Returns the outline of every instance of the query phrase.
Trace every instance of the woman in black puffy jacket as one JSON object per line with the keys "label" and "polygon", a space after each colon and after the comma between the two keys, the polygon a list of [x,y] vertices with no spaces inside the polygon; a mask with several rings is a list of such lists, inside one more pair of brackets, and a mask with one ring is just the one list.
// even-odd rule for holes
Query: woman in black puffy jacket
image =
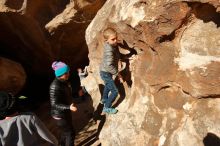
{"label": "woman in black puffy jacket", "polygon": [[50,86],[50,95],[51,111],[51,115],[56,122],[58,127],[60,128],[61,132],[60,142],[61,146],[72,146],[74,145],[75,133],[72,123],[71,111],[72,112],[78,111],[77,110],[77,109],[72,101],[72,91],[71,86],[68,81],[69,77],[69,66],[62,62],[55,61],[52,65],[52,67],[55,73],[56,78],[53,81]]}

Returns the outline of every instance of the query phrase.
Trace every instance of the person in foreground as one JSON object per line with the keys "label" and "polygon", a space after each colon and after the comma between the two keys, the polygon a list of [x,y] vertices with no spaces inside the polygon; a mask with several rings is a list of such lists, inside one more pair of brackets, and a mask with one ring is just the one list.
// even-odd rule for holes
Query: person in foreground
{"label": "person in foreground", "polygon": [[4,119],[0,121],[0,145],[3,146],[42,146],[40,145],[49,146],[58,146],[58,142],[57,140],[49,131],[39,118],[33,113],[20,113],[18,107],[18,99],[12,95],[6,92],[2,91],[0,91],[0,113],[1,117],[4,117]]}

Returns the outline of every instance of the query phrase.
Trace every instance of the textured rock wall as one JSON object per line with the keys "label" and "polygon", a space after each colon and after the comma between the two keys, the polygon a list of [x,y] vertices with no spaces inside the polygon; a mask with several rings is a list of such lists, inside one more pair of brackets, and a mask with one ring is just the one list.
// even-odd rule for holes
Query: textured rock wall
{"label": "textured rock wall", "polygon": [[86,40],[89,47],[90,73],[88,77],[83,81],[86,87],[93,97],[94,106],[97,106],[101,96],[100,92],[103,83],[99,76],[99,66],[102,56],[103,39],[101,33],[106,27],[110,26],[117,30],[122,48],[135,49],[137,53],[124,63],[127,67],[122,72],[124,80],[123,84],[118,83],[120,95],[115,102],[119,111],[116,115],[108,115],[99,137],[104,146],[134,145],[141,146],[150,146],[154,145],[165,146],[178,146],[186,145],[193,146],[206,144],[205,140],[212,134],[220,138],[220,126],[219,122],[220,106],[220,40],[219,42],[220,32],[219,26],[220,24],[219,1],[199,0],[195,1],[191,0],[184,1],[178,0],[152,0],[108,0],[90,24],[86,31]]}

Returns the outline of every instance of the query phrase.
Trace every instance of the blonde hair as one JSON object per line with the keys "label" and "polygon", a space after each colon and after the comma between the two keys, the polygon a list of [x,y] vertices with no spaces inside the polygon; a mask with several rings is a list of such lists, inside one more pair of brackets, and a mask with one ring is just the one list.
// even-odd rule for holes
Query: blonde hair
{"label": "blonde hair", "polygon": [[109,36],[113,35],[117,35],[117,32],[112,28],[106,28],[103,32],[103,36],[106,41],[109,37]]}

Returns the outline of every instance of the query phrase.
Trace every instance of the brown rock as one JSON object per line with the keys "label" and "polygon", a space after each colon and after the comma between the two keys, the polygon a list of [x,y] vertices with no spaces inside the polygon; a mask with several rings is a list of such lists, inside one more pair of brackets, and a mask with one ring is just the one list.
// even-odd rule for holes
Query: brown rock
{"label": "brown rock", "polygon": [[86,28],[100,7],[104,4],[105,0],[91,1],[86,0],[70,1],[66,0],[58,1],[50,0],[46,1],[36,0],[23,0],[19,1],[11,0],[5,0],[0,2],[0,29],[0,37],[2,46],[1,49],[2,54],[7,57],[21,62],[22,64],[29,73],[39,75],[45,75],[51,72],[51,63],[55,60],[62,60],[69,64],[70,66],[75,68],[80,66],[86,65],[88,61],[87,57],[88,53],[88,49],[85,42],[84,34]]}
{"label": "brown rock", "polygon": [[0,84],[0,90],[6,91],[10,92],[14,94],[18,93],[23,87],[25,83],[26,79],[26,74],[22,66],[19,64],[15,62],[5,58],[0,57],[0,77],[1,75]]}
{"label": "brown rock", "polygon": [[96,13],[101,7],[104,4],[105,0],[91,1],[81,0],[77,0],[79,1],[72,1],[67,5],[65,10],[50,21],[45,27],[49,32],[51,36],[52,47],[55,49],[56,57],[62,60],[65,60],[74,67],[78,67],[82,65],[85,65],[88,61],[88,49],[86,45],[85,38],[85,31],[87,27]]}
{"label": "brown rock", "polygon": [[[127,44],[127,48],[134,48],[138,53],[126,62],[128,66],[123,72],[123,77],[125,81],[122,86],[118,83],[119,91],[125,91],[115,101],[120,100],[117,109],[120,111],[115,115],[106,115],[107,119],[99,137],[103,145],[155,145],[162,146],[177,145],[181,146],[186,145],[202,145],[203,139],[208,132],[212,132],[219,137],[220,133],[219,129],[218,118],[212,117],[220,113],[217,107],[220,93],[220,73],[219,64],[220,60],[219,53],[219,36],[220,14],[217,13],[220,2],[216,0],[210,1],[206,0],[190,1],[184,2],[179,0],[166,2],[161,0],[147,1],[134,0],[124,1],[107,1],[86,30],[86,40],[89,47],[89,51],[90,67],[92,71],[89,76],[98,82],[93,81],[87,88],[93,86],[93,94],[98,91],[95,84],[103,84],[99,76],[99,64],[102,58],[102,51],[103,41],[101,33],[106,27],[113,27],[118,33],[120,42]],[[204,119],[208,119],[209,126],[204,127],[200,121],[207,121]],[[207,114],[204,109],[211,108],[213,114]],[[197,98],[207,97],[208,99],[200,102]],[[211,107],[208,103],[216,103],[216,106]],[[203,108],[197,105],[203,104]],[[201,116],[206,115],[206,118]],[[192,138],[192,141],[187,141]],[[100,98],[100,96],[93,98]]]}

